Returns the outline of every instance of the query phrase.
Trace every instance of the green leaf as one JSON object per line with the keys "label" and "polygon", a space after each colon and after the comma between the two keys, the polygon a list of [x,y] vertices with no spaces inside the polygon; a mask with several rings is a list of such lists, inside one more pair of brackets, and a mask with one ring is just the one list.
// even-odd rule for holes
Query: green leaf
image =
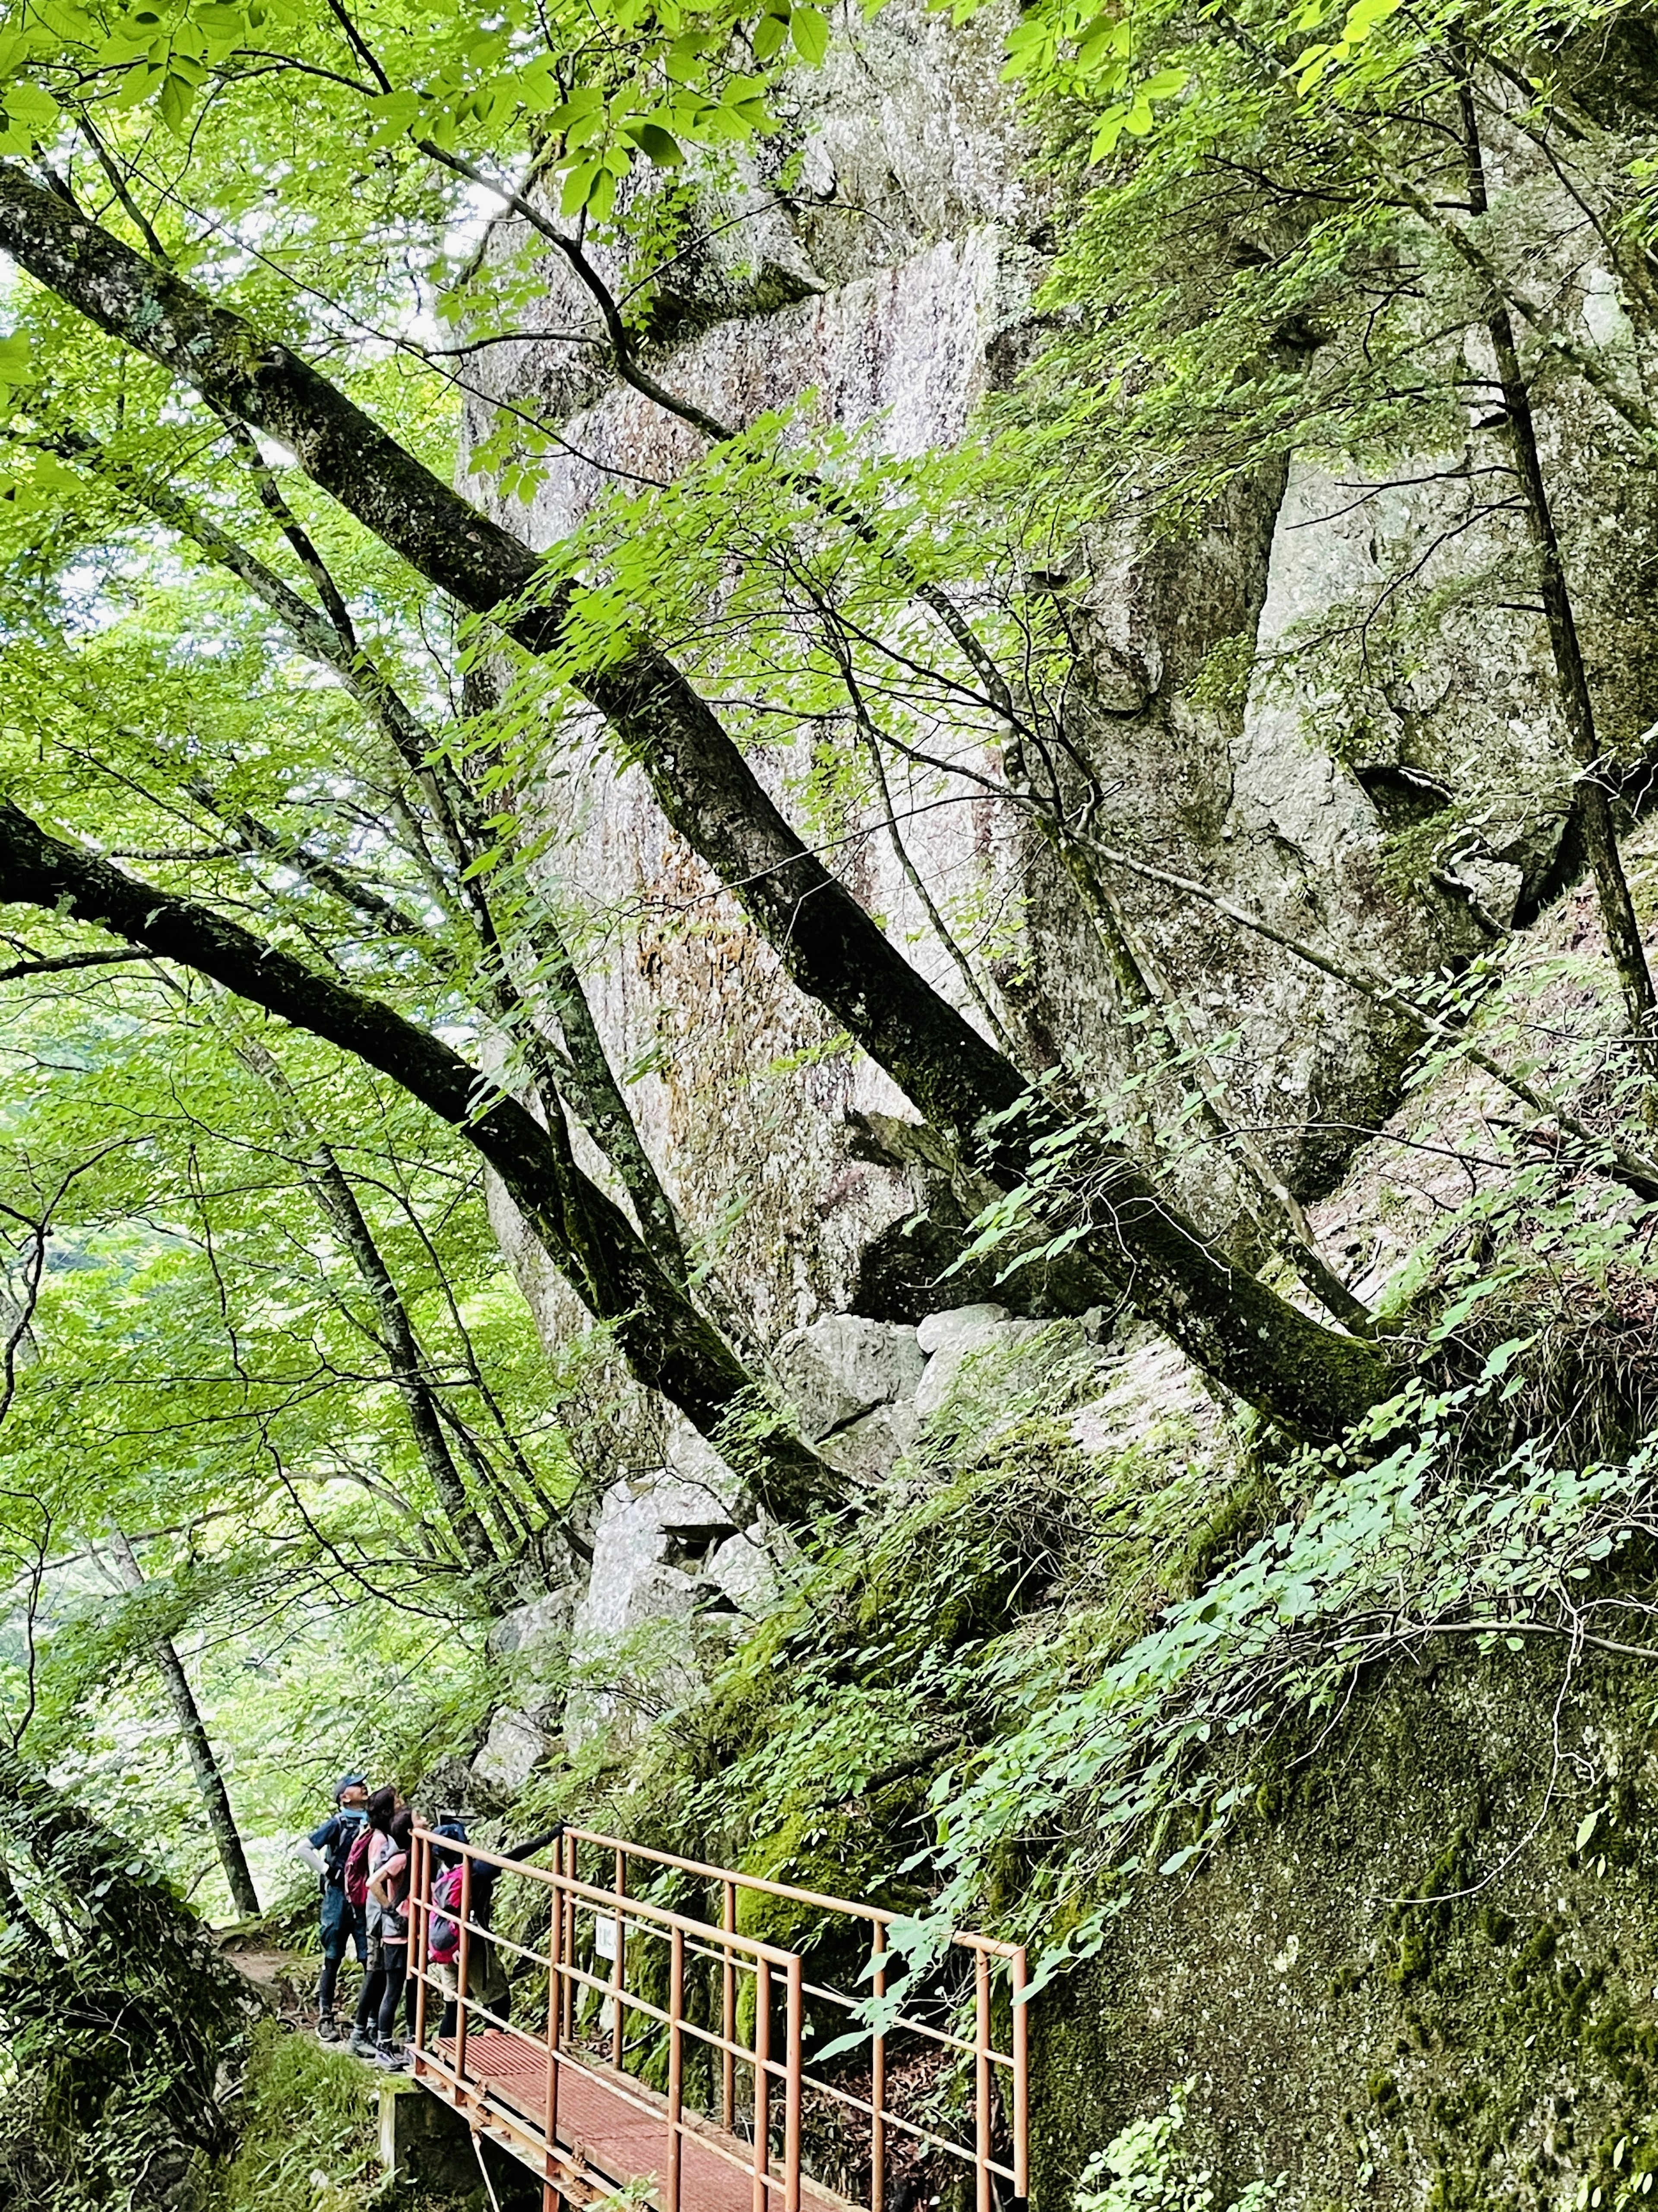
{"label": "green leaf", "polygon": [[830,27],[828,19],[817,7],[807,4],[796,4],[791,12],[790,30],[794,47],[804,61],[813,66],[821,65],[828,53],[830,40]]}
{"label": "green leaf", "polygon": [[560,214],[568,219],[580,216],[588,205],[589,199],[601,171],[598,161],[586,161],[571,168],[566,175],[561,196]]}
{"label": "green leaf", "polygon": [[680,165],[686,157],[676,137],[659,125],[649,121],[642,121],[629,126],[629,134],[653,162],[659,167],[667,167]]}
{"label": "green leaf", "polygon": [[158,100],[159,112],[167,128],[176,136],[185,136],[191,110],[195,100],[197,86],[175,70],[168,73],[161,85]]}
{"label": "green leaf", "polygon": [[762,62],[770,60],[781,51],[789,35],[789,14],[786,12],[768,12],[760,17],[751,33],[751,44],[756,58]]}

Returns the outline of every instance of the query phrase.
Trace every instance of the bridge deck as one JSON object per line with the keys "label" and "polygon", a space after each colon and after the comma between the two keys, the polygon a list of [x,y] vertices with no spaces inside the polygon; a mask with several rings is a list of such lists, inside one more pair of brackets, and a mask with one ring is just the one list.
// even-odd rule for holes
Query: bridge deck
{"label": "bridge deck", "polygon": [[[418,1996],[412,2076],[537,2176],[545,2212],[595,2212],[623,2191],[650,2196],[659,2212],[858,2212],[802,2170],[808,2142],[834,2143],[836,2173],[867,2176],[868,2212],[887,2212],[919,2185],[932,2197],[969,2195],[975,2212],[1023,2212],[1027,2187],[1027,1959],[1018,1946],[960,1929],[907,2000],[865,2028],[863,1996],[887,1997],[894,1913],[667,1853],[653,1847],[568,1826],[513,1856],[417,1826],[410,1877],[410,1969]],[[859,1965],[846,1988],[807,1975],[805,1955],[740,1926],[750,1898],[787,1900]],[[498,1968],[544,2006],[533,2029],[501,2023],[482,1994]],[[836,2077],[810,2060],[838,2013],[852,2034],[823,2052],[865,2046],[859,2071]],[[513,1935],[490,1923],[496,1880],[531,1886]],[[649,2048],[665,2096],[621,2069],[624,2054]],[[1007,2049],[994,2036],[996,1978],[1004,1978],[1011,2031]],[[924,2084],[960,2081],[961,2106],[941,2112]],[[457,2027],[456,2004],[467,2025],[455,2040],[427,2040],[436,2021]]]}
{"label": "bridge deck", "polygon": [[[453,2045],[446,2041],[412,2056],[415,2079],[464,2113],[563,2195],[582,2204],[643,2180],[656,2185],[660,2204],[670,2140],[667,2100],[631,2076],[620,2075],[584,2053],[579,2064],[559,2062],[556,2128],[550,2146],[547,2135],[547,2065],[545,2051],[510,2033],[494,2030],[468,2033],[464,2082],[453,2071]],[[688,2113],[682,2121],[678,2212],[756,2212],[751,2144]],[[799,2185],[800,2212],[852,2212],[847,2201],[801,2176]],[[774,2172],[764,2186],[765,2212],[781,2212],[783,2177]]]}

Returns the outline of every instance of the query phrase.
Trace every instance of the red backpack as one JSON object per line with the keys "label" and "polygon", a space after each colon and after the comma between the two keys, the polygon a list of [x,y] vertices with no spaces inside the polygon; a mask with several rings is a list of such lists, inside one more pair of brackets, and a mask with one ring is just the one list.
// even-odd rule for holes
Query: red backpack
{"label": "red backpack", "polygon": [[344,1894],[349,1906],[358,1909],[367,1905],[369,1875],[368,1854],[374,1831],[364,1821],[360,1832],[352,1842],[346,1859],[343,1875]]}
{"label": "red backpack", "polygon": [[426,1956],[432,1964],[449,1965],[458,1959],[460,1945],[459,1914],[462,1893],[463,1866],[459,1863],[439,1875],[432,1887],[431,1901],[434,1913],[429,1929]]}

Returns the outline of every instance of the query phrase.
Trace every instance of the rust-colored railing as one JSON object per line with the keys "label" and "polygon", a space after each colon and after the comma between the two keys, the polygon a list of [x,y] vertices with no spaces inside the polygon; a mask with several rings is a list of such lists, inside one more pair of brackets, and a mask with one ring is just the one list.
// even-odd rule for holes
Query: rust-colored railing
{"label": "rust-colored railing", "polygon": [[[554,1848],[552,1866],[525,1864],[416,1831],[410,1906],[411,1972],[416,1978],[415,2075],[541,2174],[546,2203],[586,2203],[638,2180],[653,2179],[660,2212],[821,2212],[849,2198],[811,2176],[808,2115],[823,2124],[831,2168],[857,2167],[869,2212],[895,2212],[897,2197],[938,2198],[988,2212],[1028,2194],[1026,1954],[1016,1947],[962,1930],[950,1942],[970,1960],[971,1986],[930,1987],[870,2029],[858,2017],[871,1996],[885,1998],[894,1913],[574,1828]],[[801,1954],[742,1931],[738,1921],[744,1891],[807,1909],[824,1926],[853,1931],[867,1958],[867,1983],[854,1992],[809,1978]],[[547,1936],[535,1946],[507,1938],[473,1917],[471,1882],[480,1863],[519,1875],[545,1893]],[[459,1955],[447,1970],[429,1961],[434,1851],[462,1863]],[[812,2070],[809,2045],[823,2046],[813,2008],[846,2016],[835,2050],[862,2060],[857,2073]],[[537,2024],[498,2019],[490,2000],[502,1956],[515,1962],[513,2008],[531,1999]],[[704,1907],[705,1917],[643,1895],[647,1882],[666,1881]],[[1005,1974],[1011,2021],[1005,2050],[993,2034],[996,1976]],[[929,2175],[925,2189],[892,2187],[893,2171]],[[951,2066],[959,2070],[953,2095],[926,2098]],[[434,2005],[452,2009],[452,2030],[434,2039]],[[960,2118],[958,2131],[932,2107],[945,2104]]]}

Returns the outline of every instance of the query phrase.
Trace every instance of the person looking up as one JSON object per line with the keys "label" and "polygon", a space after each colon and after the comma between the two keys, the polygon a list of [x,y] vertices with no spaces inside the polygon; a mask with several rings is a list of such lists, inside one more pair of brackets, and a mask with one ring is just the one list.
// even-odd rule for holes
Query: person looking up
{"label": "person looking up", "polygon": [[408,2065],[407,2053],[394,2035],[397,2008],[404,1987],[408,1965],[408,1904],[412,1873],[413,1811],[404,1806],[393,1814],[389,1832],[391,1853],[382,1856],[370,1879],[368,1892],[372,1905],[379,1910],[380,1954],[384,1983],[374,2024],[377,2062],[392,2072],[402,2070]]}
{"label": "person looking up", "polygon": [[355,1772],[343,1775],[333,1790],[334,1813],[295,1847],[296,1853],[317,1871],[319,1882],[319,1926],[322,1961],[317,1992],[318,2037],[328,2044],[340,2039],[335,2010],[337,1983],[348,1944],[353,1946],[360,1966],[366,1964],[367,1941],[365,1909],[349,1901],[346,1890],[346,1865],[352,1844],[362,1832],[369,1792],[366,1778]]}
{"label": "person looking up", "polygon": [[[473,1856],[470,1870],[466,1996],[504,2026],[511,2017],[511,1990],[494,1945],[489,1940],[496,1886],[502,1875],[511,1871],[511,1865]],[[439,2027],[440,2039],[448,2039],[455,2032],[459,1991],[458,1964],[437,1966],[434,1972],[447,1997]],[[566,1824],[559,1820],[546,1832],[503,1850],[498,1856],[501,1861],[517,1863],[534,1857],[564,1836]]]}
{"label": "person looking up", "polygon": [[[395,1818],[404,1808],[395,1790],[387,1785],[367,1797],[365,1808],[368,1832],[366,1857],[367,1970],[358,2002],[349,2049],[354,2057],[379,2058],[378,2021],[390,1968],[395,1964],[406,1967],[406,1939],[402,1960],[387,1960],[386,1910],[375,1892],[376,1877],[397,1849],[392,1832]],[[400,1941],[394,1931],[389,1948],[395,1954]]]}

